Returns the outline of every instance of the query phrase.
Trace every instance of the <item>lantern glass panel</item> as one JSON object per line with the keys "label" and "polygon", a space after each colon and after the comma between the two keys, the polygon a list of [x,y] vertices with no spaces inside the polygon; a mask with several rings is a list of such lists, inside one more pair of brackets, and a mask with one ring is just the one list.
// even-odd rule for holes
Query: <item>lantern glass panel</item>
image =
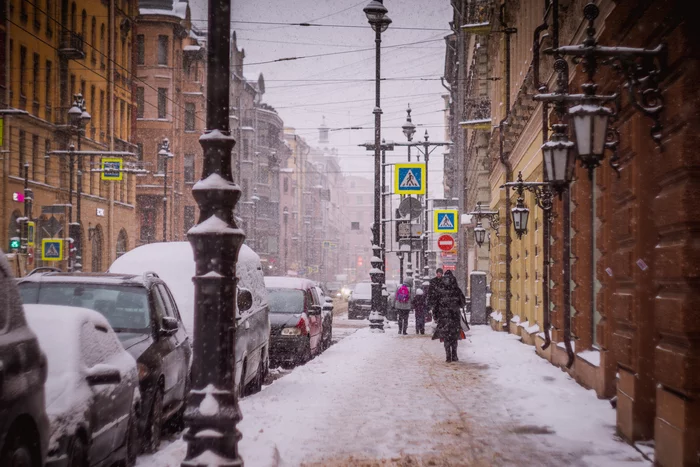
{"label": "lantern glass panel", "polygon": [[568,150],[566,148],[558,147],[552,150],[554,162],[555,176],[554,181],[561,182],[566,181],[566,174],[568,154]]}
{"label": "lantern glass panel", "polygon": [[512,215],[514,226],[515,231],[521,233],[525,231],[527,227],[527,223],[529,214],[529,210],[527,208],[518,206],[512,209]]}
{"label": "lantern glass panel", "polygon": [[477,227],[474,229],[475,239],[478,245],[482,245],[484,243],[485,239],[486,232],[484,228],[482,227]]}
{"label": "lantern glass panel", "polygon": [[593,118],[594,122],[593,133],[593,155],[602,155],[604,152],[609,118],[609,114],[606,112],[602,112],[603,108],[600,113],[596,114]]}
{"label": "lantern glass panel", "polygon": [[544,164],[545,176],[547,181],[555,181],[555,177],[553,165],[553,153],[552,149],[547,147],[548,146],[543,146],[543,160]]}
{"label": "lantern glass panel", "polygon": [[582,113],[573,115],[575,134],[576,132],[576,139],[579,156],[587,156],[591,154],[592,122],[591,123],[592,117],[589,113]]}

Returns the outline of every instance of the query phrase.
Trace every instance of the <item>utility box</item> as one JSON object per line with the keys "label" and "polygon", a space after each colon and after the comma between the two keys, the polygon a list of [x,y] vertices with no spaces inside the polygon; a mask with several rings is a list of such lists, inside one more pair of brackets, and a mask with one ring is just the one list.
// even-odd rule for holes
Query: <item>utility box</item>
{"label": "utility box", "polygon": [[470,275],[470,289],[471,293],[470,297],[471,307],[471,311],[470,324],[475,325],[483,325],[487,324],[486,305],[487,281],[486,273],[482,271],[473,271]]}

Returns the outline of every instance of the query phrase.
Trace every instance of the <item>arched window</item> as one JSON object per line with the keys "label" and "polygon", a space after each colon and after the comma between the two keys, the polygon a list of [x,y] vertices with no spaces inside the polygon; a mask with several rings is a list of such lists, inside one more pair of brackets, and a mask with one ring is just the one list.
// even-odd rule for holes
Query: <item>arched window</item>
{"label": "arched window", "polygon": [[91,252],[92,256],[91,261],[91,272],[102,272],[103,244],[103,238],[102,227],[98,224],[95,228],[92,234],[91,247]]}
{"label": "arched window", "polygon": [[128,251],[128,236],[126,230],[122,228],[119,233],[116,244],[116,257],[118,258],[124,254]]}
{"label": "arched window", "polygon": [[91,25],[91,40],[90,45],[91,53],[91,57],[93,64],[96,63],[96,45],[97,47],[96,39],[97,27],[96,23],[96,19],[93,15]]}

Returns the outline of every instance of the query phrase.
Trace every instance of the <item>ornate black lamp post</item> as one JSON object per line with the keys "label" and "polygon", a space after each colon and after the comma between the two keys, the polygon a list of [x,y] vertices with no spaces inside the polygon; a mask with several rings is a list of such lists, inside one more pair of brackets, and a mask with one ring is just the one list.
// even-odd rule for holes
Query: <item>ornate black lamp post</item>
{"label": "ornate black lamp post", "polygon": [[[82,248],[81,211],[82,185],[83,172],[82,155],[78,155],[78,169],[76,206],[77,224],[73,227],[72,218],[73,165],[75,161],[74,148],[72,144],[69,147],[70,154],[69,159],[69,175],[70,179],[69,186],[69,222],[71,226],[68,230],[72,230],[69,234],[74,240],[74,247],[76,251],[74,264],[70,265],[71,270],[78,271],[82,271]],[[81,152],[81,145],[82,133],[91,118],[85,107],[85,101],[82,95],[79,93],[74,96],[73,104],[68,111],[68,120],[72,130],[77,136],[77,151]]]}
{"label": "ornate black lamp post", "polygon": [[208,0],[207,77],[207,130],[200,140],[204,153],[201,178],[193,188],[193,195],[200,209],[199,223],[188,232],[188,239],[192,246],[196,265],[195,286],[195,308],[191,386],[185,416],[186,431],[183,437],[187,444],[187,453],[182,467],[226,466],[235,467],[244,465],[237,448],[241,436],[236,424],[242,419],[235,388],[236,298],[236,268],[239,252],[245,238],[244,232],[235,224],[234,209],[241,195],[241,189],[232,181],[231,152],[235,142],[229,131],[230,63],[230,0]]}
{"label": "ornate black lamp post", "polygon": [[478,202],[474,210],[468,213],[476,221],[476,225],[474,229],[474,235],[476,243],[479,247],[483,246],[486,239],[486,231],[481,222],[484,219],[488,220],[491,229],[495,231],[497,235],[500,224],[500,220],[498,211],[486,210],[482,209],[481,202]]}
{"label": "ornate black lamp post", "polygon": [[386,15],[388,11],[381,0],[372,0],[363,10],[367,17],[368,21],[375,33],[376,58],[375,63],[375,107],[373,112],[375,116],[375,130],[374,147],[375,169],[374,216],[374,224],[372,228],[373,237],[372,242],[373,256],[371,260],[372,268],[370,272],[372,283],[372,307],[369,318],[371,330],[383,331],[383,324],[384,318],[381,313],[382,305],[382,285],[384,281],[384,272],[381,268],[383,261],[380,257],[381,253],[380,238],[381,221],[380,216],[381,191],[380,182],[381,160],[381,116],[382,112],[380,99],[381,61],[381,35],[393,21]]}
{"label": "ornate black lamp post", "polygon": [[158,153],[159,157],[163,158],[164,168],[163,196],[162,200],[163,204],[163,242],[167,242],[167,203],[168,199],[167,194],[168,166],[168,161],[175,156],[170,151],[170,147],[168,138],[164,138],[161,144],[161,147]]}

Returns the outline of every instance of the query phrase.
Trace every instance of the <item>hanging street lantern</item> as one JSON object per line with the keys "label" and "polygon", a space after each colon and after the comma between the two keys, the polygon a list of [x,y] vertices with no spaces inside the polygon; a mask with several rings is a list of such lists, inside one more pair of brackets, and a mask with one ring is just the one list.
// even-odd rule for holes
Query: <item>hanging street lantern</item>
{"label": "hanging street lantern", "polygon": [[519,195],[516,206],[511,210],[512,214],[514,229],[519,239],[521,238],[523,234],[527,232],[527,224],[529,216],[529,210],[524,204],[524,198],[520,195]]}
{"label": "hanging street lantern", "polygon": [[608,124],[613,111],[596,102],[595,97],[597,85],[593,83],[586,83],[582,85],[584,96],[582,103],[569,109],[569,114],[573,119],[577,150],[581,165],[589,171],[589,177],[592,177],[593,170],[599,166],[604,157],[608,132]]}
{"label": "hanging street lantern", "polygon": [[[407,117],[406,122],[402,126],[402,130],[408,141],[411,142],[416,131],[416,126],[412,123],[410,103],[407,109]],[[409,150],[410,152],[410,145]]]}
{"label": "hanging street lantern", "polygon": [[555,124],[553,127],[554,132],[551,136],[550,140],[542,145],[544,176],[545,181],[550,183],[556,187],[563,187],[572,181],[574,172],[576,156],[573,150],[575,144],[569,140],[566,134],[567,125],[561,124]]}
{"label": "hanging street lantern", "polygon": [[474,229],[474,234],[475,240],[478,246],[480,247],[484,244],[486,236],[486,231],[483,227],[481,223],[479,221]]}
{"label": "hanging street lantern", "polygon": [[488,220],[490,228],[495,231],[498,237],[498,231],[500,224],[498,211],[482,210],[481,202],[477,202],[476,208],[472,212],[466,213],[469,215],[477,222],[474,231],[475,241],[479,247],[483,246],[486,238],[486,231],[481,222],[483,218]]}

